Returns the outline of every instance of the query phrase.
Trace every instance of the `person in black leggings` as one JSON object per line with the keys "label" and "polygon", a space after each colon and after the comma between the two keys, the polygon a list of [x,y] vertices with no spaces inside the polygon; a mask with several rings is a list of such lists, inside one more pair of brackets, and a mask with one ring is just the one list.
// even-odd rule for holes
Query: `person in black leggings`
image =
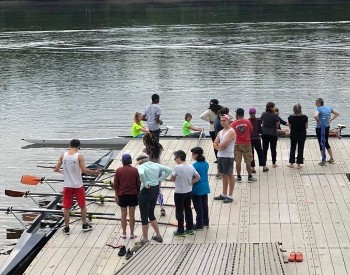
{"label": "person in black leggings", "polygon": [[139,203],[140,213],[142,224],[142,237],[141,244],[144,244],[148,242],[148,226],[149,220],[157,235],[151,238],[158,242],[162,242],[163,240],[160,234],[158,224],[154,214],[154,211],[159,193],[159,183],[166,179],[171,172],[171,168],[160,164],[149,161],[149,157],[146,153],[142,153],[137,157],[137,161],[139,165],[138,170],[140,176],[141,184],[141,189],[139,197]]}
{"label": "person in black leggings", "polygon": [[263,152],[265,160],[267,160],[267,152],[270,146],[272,162],[272,167],[275,168],[277,167],[276,161],[277,153],[276,149],[277,145],[277,131],[279,124],[279,119],[278,115],[274,112],[275,108],[275,104],[272,102],[268,102],[266,105],[265,113],[264,111],[261,116],[262,124],[262,136]]}

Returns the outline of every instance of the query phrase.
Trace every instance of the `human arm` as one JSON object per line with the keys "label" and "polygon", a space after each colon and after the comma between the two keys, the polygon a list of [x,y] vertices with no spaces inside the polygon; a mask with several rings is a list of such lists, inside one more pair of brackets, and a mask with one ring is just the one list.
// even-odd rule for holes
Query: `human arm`
{"label": "human arm", "polygon": [[210,115],[209,117],[210,112],[212,112],[211,110],[207,109],[207,110],[203,112],[200,116],[201,119],[210,123],[211,124],[215,124],[213,123],[215,122],[210,120]]}
{"label": "human arm", "polygon": [[85,164],[84,158],[82,154],[79,154],[78,158],[79,166],[82,172],[82,173],[90,175],[96,175],[96,176],[100,174],[101,170],[100,169],[94,170],[88,169]]}
{"label": "human arm", "polygon": [[57,163],[54,169],[54,172],[61,172],[60,168],[61,168],[62,165],[63,153],[59,158]]}
{"label": "human arm", "polygon": [[193,185],[199,181],[200,179],[200,174],[199,176],[198,172],[196,172],[193,177],[192,180],[192,185]]}
{"label": "human arm", "polygon": [[286,126],[289,126],[289,123],[285,121],[280,117],[279,118],[279,123]]}
{"label": "human arm", "polygon": [[165,180],[170,174],[172,170],[172,169],[166,166],[159,164],[160,169],[162,173],[161,177],[159,177],[158,181],[161,182]]}
{"label": "human arm", "polygon": [[196,131],[200,131],[205,130],[203,128],[199,128],[195,127],[190,124],[189,127],[191,130]]}
{"label": "human arm", "polygon": [[236,134],[234,130],[229,130],[226,135],[224,140],[222,141],[224,142],[220,142],[219,133],[217,136],[215,140],[213,145],[214,149],[218,150],[219,151],[225,150],[226,148],[230,143],[231,141],[236,139]]}
{"label": "human arm", "polygon": [[340,115],[340,113],[334,110],[332,110],[332,112],[333,116],[330,118],[329,122],[330,122],[335,119]]}
{"label": "human arm", "polygon": [[317,109],[314,114],[314,119],[316,120],[317,124],[320,124],[319,116],[319,112]]}

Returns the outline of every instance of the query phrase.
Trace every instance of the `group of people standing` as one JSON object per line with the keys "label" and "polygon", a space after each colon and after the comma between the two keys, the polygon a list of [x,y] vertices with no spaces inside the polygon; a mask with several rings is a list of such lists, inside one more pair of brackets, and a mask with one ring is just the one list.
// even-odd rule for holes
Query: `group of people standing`
{"label": "group of people standing", "polygon": [[[122,238],[126,238],[127,218],[129,213],[130,239],[137,238],[134,233],[135,225],[135,208],[139,205],[142,224],[142,234],[141,245],[148,242],[148,226],[150,222],[156,234],[151,238],[159,243],[163,241],[154,212],[158,200],[161,207],[161,214],[165,215],[160,184],[170,176],[169,180],[175,182],[175,191],[174,198],[178,225],[174,235],[181,236],[194,234],[194,230],[201,230],[209,226],[208,197],[210,190],[208,176],[209,165],[205,158],[202,147],[195,147],[191,149],[193,164],[187,164],[186,159],[186,152],[179,150],[173,153],[176,165],[173,169],[160,164],[161,155],[163,148],[159,141],[161,120],[160,118],[159,95],[153,94],[152,103],[146,107],[145,114],[137,113],[134,119],[142,122],[135,129],[142,132],[145,147],[136,159],[138,167],[133,167],[131,154],[123,154],[121,160],[123,165],[116,170],[114,178],[115,200],[121,209]],[[273,168],[277,167],[276,160],[277,152],[278,130],[280,119],[273,102],[268,102],[265,109],[260,118],[256,118],[256,110],[253,106],[249,110],[249,119],[244,119],[244,111],[241,107],[236,110],[235,121],[231,115],[227,107],[220,106],[217,99],[212,99],[207,110],[199,116],[210,123],[209,133],[213,141],[213,148],[217,159],[218,171],[222,177],[223,187],[222,194],[213,198],[228,203],[233,202],[233,194],[235,182],[242,182],[241,169],[241,163],[243,158],[248,174],[248,182],[254,182],[258,180],[252,176],[255,172],[254,149],[257,153],[259,161],[259,166],[263,167],[263,172],[269,171],[266,165],[267,152],[270,147]],[[61,155],[54,170],[64,173],[63,205],[65,226],[63,230],[64,234],[70,234],[69,221],[69,212],[75,195],[82,212],[82,231],[88,231],[93,228],[86,220],[85,191],[81,177],[81,172],[97,176],[101,171],[86,168],[83,156],[78,151],[80,147],[80,140],[72,139],[69,151]],[[308,124],[308,117],[302,113],[301,105],[299,103],[293,106],[293,114],[288,117],[288,125],[290,129],[290,150],[289,167],[293,168],[295,163],[301,169],[304,159],[303,154]],[[338,117],[339,113],[329,106],[325,106],[323,98],[318,98],[315,103],[316,107],[314,118],[316,122],[316,132],[323,160],[318,164],[326,165],[326,149],[329,155],[328,163],[335,163],[333,153],[328,142],[330,122]],[[192,200],[196,213],[196,222],[194,225],[191,205]],[[233,176],[233,166],[236,160],[237,178]],[[147,121],[148,129],[143,126],[143,120]],[[297,146],[299,151],[295,162],[295,154]]]}
{"label": "group of people standing", "polygon": [[[143,151],[148,151],[148,155],[144,152],[137,156],[136,160],[138,164],[137,168],[131,166],[131,156],[128,154],[123,154],[122,159],[123,166],[117,169],[114,178],[114,185],[116,201],[121,209],[122,238],[126,238],[127,218],[129,208],[129,213],[130,239],[135,238],[134,230],[135,220],[135,207],[139,205],[142,227],[142,238],[140,242],[143,245],[149,241],[148,234],[148,224],[150,223],[156,234],[151,238],[159,243],[163,241],[154,212],[160,192],[160,184],[170,175],[169,181],[175,182],[175,190],[174,197],[176,217],[178,224],[177,229],[174,233],[175,236],[185,236],[185,234],[193,235],[195,230],[203,230],[204,226],[209,226],[208,207],[208,195],[210,191],[208,177],[209,164],[205,160],[202,147],[196,147],[191,149],[192,157],[195,161],[193,165],[186,162],[186,153],[181,150],[174,152],[175,167],[172,169],[159,163],[160,154],[156,160],[154,157],[154,151],[149,151],[151,149],[146,146]],[[195,225],[193,222],[193,218],[191,206],[192,201],[197,215]],[[153,134],[146,133],[143,139],[145,144],[147,139],[152,139],[155,141]],[[186,227],[183,225],[186,220]]]}

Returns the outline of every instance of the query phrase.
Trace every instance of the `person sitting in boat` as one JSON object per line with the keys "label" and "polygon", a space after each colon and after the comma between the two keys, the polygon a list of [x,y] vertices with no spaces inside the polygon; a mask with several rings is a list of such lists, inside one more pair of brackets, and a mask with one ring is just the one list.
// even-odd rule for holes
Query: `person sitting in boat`
{"label": "person sitting in boat", "polygon": [[[73,204],[73,197],[75,196],[79,206],[81,208],[82,228],[83,231],[88,231],[92,230],[92,226],[87,222],[86,217],[87,210],[86,206],[85,195],[85,191],[83,183],[81,173],[98,176],[101,171],[88,169],[85,164],[83,155],[78,152],[80,147],[80,141],[77,139],[72,139],[70,142],[70,149],[59,157],[59,159],[54,169],[55,172],[62,172],[64,176],[63,193],[64,222],[65,226],[63,230],[63,234],[70,235],[69,218],[69,211]],[[63,173],[61,170],[61,165],[63,168]]]}
{"label": "person sitting in boat", "polygon": [[277,130],[278,134],[278,136],[283,136],[288,137],[290,134],[290,130],[288,127],[287,129],[283,129],[282,130],[281,125],[288,126],[289,128],[289,123],[288,122],[283,120],[280,116],[279,113],[279,109],[277,108],[275,108],[275,112],[278,116],[279,118],[279,122],[280,122]]}
{"label": "person sitting in boat", "polygon": [[134,116],[134,123],[133,123],[131,131],[132,131],[132,137],[134,138],[138,138],[143,137],[144,134],[149,132],[149,131],[145,126],[144,128],[144,124],[142,120],[142,115],[140,112],[136,112]]}
{"label": "person sitting in boat", "polygon": [[[200,135],[205,136],[204,133],[204,128],[199,128],[195,127],[191,124],[192,116],[190,113],[186,113],[185,116],[185,121],[183,122],[182,131],[184,137],[199,137]],[[190,130],[195,131],[193,134]]]}

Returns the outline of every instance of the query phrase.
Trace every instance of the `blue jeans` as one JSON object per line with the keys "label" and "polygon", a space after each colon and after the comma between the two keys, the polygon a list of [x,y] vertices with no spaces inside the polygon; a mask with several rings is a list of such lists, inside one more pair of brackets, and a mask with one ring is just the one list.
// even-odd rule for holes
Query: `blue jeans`
{"label": "blue jeans", "polygon": [[207,194],[205,195],[192,195],[192,199],[193,203],[196,213],[196,228],[203,228],[203,226],[209,226],[208,205],[208,196]]}

